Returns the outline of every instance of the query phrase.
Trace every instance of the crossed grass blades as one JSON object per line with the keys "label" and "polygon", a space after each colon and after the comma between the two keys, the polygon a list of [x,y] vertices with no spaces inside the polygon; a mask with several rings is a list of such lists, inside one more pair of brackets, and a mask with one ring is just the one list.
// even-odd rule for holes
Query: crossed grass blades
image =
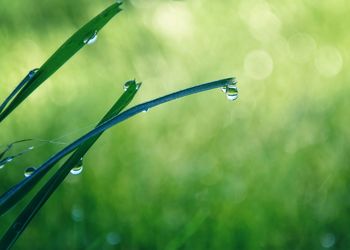
{"label": "crossed grass blades", "polygon": [[[126,120],[131,117],[149,109],[167,102],[190,95],[209,90],[218,88],[222,88],[229,100],[234,100],[237,96],[236,80],[233,77],[202,84],[172,93],[135,106],[121,113],[132,100],[142,85],[134,80],[126,83],[125,91],[107,113],[103,117],[96,127],[51,157],[29,176],[16,184],[0,196],[0,216],[2,216],[32,190],[35,185],[51,170],[56,163],[68,154],[72,153],[66,161],[36,194],[15,220],[5,233],[0,241],[0,249],[9,249],[16,241],[36,214],[69,173],[79,162],[103,133],[106,130],[117,124]],[[93,39],[95,38],[99,30],[118,13],[121,11],[120,2],[116,2],[107,8],[87,23],[75,33],[38,69],[31,70],[28,74],[16,87],[0,106],[0,122],[6,118],[34,91],[72,57],[76,53]],[[0,156],[0,160],[11,147],[18,141],[8,145]]]}

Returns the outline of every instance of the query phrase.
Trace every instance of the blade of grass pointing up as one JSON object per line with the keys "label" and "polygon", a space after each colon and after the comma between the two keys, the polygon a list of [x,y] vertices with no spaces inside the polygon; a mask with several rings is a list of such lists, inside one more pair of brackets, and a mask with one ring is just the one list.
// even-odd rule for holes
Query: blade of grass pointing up
{"label": "blade of grass pointing up", "polygon": [[[121,10],[120,5],[122,4],[117,2],[107,8],[87,23],[69,38],[47,61],[36,71],[32,77],[28,79],[23,85],[19,85],[20,89],[16,88],[17,91],[12,92],[10,95],[0,107],[0,122],[4,119],[39,86],[54,73],[76,53],[86,44],[88,40],[94,36],[112,18]],[[12,102],[8,102],[12,99]]]}
{"label": "blade of grass pointing up", "polygon": [[[79,161],[93,145],[101,135],[104,132],[102,132],[92,137],[80,145],[77,149],[40,190],[12,224],[0,241],[0,249],[6,249],[12,246],[29,223],[36,214],[69,173],[72,168],[77,165]],[[139,89],[140,85],[134,81],[130,81],[128,89],[126,91],[118,100],[98,124],[97,126],[107,121],[115,116],[123,110],[131,101]]]}
{"label": "blade of grass pointing up", "polygon": [[0,216],[3,214],[23,198],[52,167],[55,164],[64,157],[73,151],[86,141],[92,137],[136,115],[151,108],[155,107],[167,102],[187,96],[206,91],[217,88],[220,88],[236,84],[235,78],[227,78],[195,86],[163,96],[149,101],[135,106],[123,112],[109,120],[101,124],[60,151],[50,158],[44,163],[30,176],[24,179],[0,196]]}

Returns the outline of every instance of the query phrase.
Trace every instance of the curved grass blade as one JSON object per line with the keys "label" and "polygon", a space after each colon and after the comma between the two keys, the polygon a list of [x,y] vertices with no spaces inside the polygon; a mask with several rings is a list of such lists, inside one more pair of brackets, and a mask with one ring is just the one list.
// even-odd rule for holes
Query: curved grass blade
{"label": "curved grass blade", "polygon": [[[120,7],[121,3],[115,3],[103,11],[87,23],[69,38],[47,61],[43,64],[32,78],[23,86],[21,88],[17,95],[13,98],[13,96],[9,99],[13,99],[4,110],[0,114],[0,122],[6,118],[18,105],[22,102],[38,87],[48,78],[54,73],[77,52],[82,48],[85,44],[86,39],[90,38],[107,24],[107,22],[119,12],[122,11]],[[5,100],[5,104],[3,108],[6,106],[7,102]]]}
{"label": "curved grass blade", "polygon": [[[102,132],[92,137],[80,145],[77,149],[40,190],[34,197],[12,224],[0,241],[0,249],[7,249],[12,246],[29,223],[52,194],[63,181],[73,167],[76,166],[79,161],[97,140],[103,132]],[[107,121],[115,116],[123,110],[131,101],[139,89],[140,85],[134,81],[130,81],[128,89],[123,94],[97,125],[97,126]]]}
{"label": "curved grass blade", "polygon": [[194,94],[230,85],[235,82],[234,77],[220,80],[199,85],[166,95],[135,106],[123,112],[98,126],[63,149],[50,158],[44,163],[29,177],[24,179],[9,190],[0,197],[0,216],[4,213],[25,196],[36,184],[52,167],[55,164],[65,156],[73,151],[83,143],[92,137],[108,129],[113,126],[130,118],[142,112],[154,107],[170,101]]}
{"label": "curved grass blade", "polygon": [[4,150],[0,153],[0,161],[4,156],[13,146],[13,145],[23,142],[31,141],[33,139],[25,139],[21,140],[15,141],[7,145],[6,146]]}

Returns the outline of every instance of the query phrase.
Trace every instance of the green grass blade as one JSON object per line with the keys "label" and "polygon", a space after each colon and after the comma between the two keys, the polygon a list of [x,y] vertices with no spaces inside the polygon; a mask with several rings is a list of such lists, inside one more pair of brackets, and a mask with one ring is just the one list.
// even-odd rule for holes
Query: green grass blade
{"label": "green grass blade", "polygon": [[99,14],[87,23],[69,38],[48,60],[44,63],[30,80],[23,87],[3,111],[0,115],[0,122],[3,120],[39,86],[54,73],[76,53],[85,45],[84,40],[93,36],[93,34],[103,28],[103,26],[119,12],[122,11],[120,7],[121,3],[114,3]]}
{"label": "green grass blade", "polygon": [[51,157],[44,163],[29,177],[24,179],[13,187],[0,197],[0,216],[27,194],[33,187],[52,167],[55,164],[64,157],[78,148],[83,143],[96,135],[144,111],[171,101],[191,95],[217,88],[220,88],[234,84],[236,84],[235,78],[228,78],[202,84],[178,91],[146,102],[135,106],[121,113],[109,120],[101,124],[63,149]]}
{"label": "green grass blade", "polygon": [[[6,249],[12,246],[24,230],[31,220],[57,188],[63,181],[73,167],[76,166],[79,161],[86,153],[101,135],[103,131],[83,143],[76,150],[61,167],[40,190],[16,219],[0,241],[0,249]],[[107,113],[97,125],[97,126],[107,121],[115,116],[123,110],[131,101],[139,89],[140,85],[134,81],[132,81],[125,93],[124,93]]]}
{"label": "green grass blade", "polygon": [[[11,188],[6,192],[0,196],[0,216],[6,212],[27,194],[42,178],[57,162],[56,160],[55,162],[48,164],[45,171],[40,172],[40,174],[33,173],[33,175],[29,177],[24,179],[20,182]],[[130,85],[129,87],[118,100],[116,103],[103,118],[98,125],[99,125],[110,118],[116,115],[129,104],[132,99],[136,93],[140,85],[133,81],[129,81]],[[78,148],[79,154],[85,154],[91,145],[96,141],[98,137],[103,131],[97,135],[86,140],[85,143],[80,144]],[[26,188],[19,188],[23,186]]]}

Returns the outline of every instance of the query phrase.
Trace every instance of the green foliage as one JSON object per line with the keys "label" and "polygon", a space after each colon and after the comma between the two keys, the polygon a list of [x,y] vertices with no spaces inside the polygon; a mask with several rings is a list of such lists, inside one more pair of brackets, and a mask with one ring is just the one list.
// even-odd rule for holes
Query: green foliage
{"label": "green foliage", "polygon": [[19,92],[9,104],[5,110],[1,110],[0,117],[0,122],[4,119],[22,102],[38,87],[72,57],[76,53],[86,44],[86,39],[88,39],[97,33],[103,26],[119,12],[121,11],[120,7],[120,3],[115,3],[109,7],[87,23],[67,40],[35,73],[34,76],[27,81],[24,86],[22,86]]}

